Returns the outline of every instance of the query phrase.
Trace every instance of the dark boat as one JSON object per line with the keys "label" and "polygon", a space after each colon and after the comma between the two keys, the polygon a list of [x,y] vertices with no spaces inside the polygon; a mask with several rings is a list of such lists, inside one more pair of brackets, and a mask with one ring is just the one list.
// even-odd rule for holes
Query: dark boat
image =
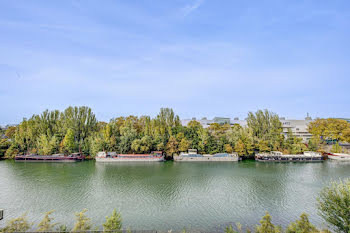
{"label": "dark boat", "polygon": [[16,155],[15,157],[15,161],[18,162],[76,162],[83,161],[85,157],[80,153],[74,153],[67,156],[63,155],[64,154],[46,155]]}

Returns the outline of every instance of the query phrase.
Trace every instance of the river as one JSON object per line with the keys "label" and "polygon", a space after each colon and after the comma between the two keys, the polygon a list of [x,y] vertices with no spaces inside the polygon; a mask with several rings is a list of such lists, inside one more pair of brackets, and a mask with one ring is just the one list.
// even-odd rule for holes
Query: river
{"label": "river", "polygon": [[227,225],[239,222],[244,226],[254,227],[267,210],[272,216],[273,222],[285,227],[291,220],[295,220],[303,212],[309,213],[311,222],[320,227],[326,226],[317,214],[316,205],[316,198],[320,190],[332,180],[344,179],[350,176],[350,164],[328,161],[321,163],[261,163],[250,161],[227,163],[214,162],[210,163],[178,163],[174,162],[131,164],[100,164],[93,161],[88,161],[77,163],[20,163],[12,161],[0,161],[0,209],[5,209],[5,219],[0,222],[2,228],[7,220],[27,212],[30,220],[38,223],[46,211],[55,210],[53,216],[56,221],[72,226],[74,222],[74,213],[86,208],[95,225],[101,226],[107,216],[115,208],[121,212],[123,220],[123,226],[138,230],[166,230],[170,229],[179,230],[184,228],[188,229],[214,231],[223,229]]}

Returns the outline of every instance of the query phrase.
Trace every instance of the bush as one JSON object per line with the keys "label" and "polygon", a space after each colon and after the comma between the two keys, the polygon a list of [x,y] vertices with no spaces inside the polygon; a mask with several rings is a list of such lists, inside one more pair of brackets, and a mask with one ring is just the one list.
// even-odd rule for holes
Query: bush
{"label": "bush", "polygon": [[266,214],[260,221],[260,225],[256,227],[256,233],[278,233],[282,232],[281,228],[279,226],[275,226],[271,221],[271,217],[269,213],[267,211]]}
{"label": "bush", "polygon": [[319,232],[315,226],[310,223],[308,218],[307,214],[303,213],[300,217],[300,219],[293,222],[289,225],[286,232],[289,233],[314,233]]}
{"label": "bush", "polygon": [[33,224],[29,222],[28,222],[26,214],[23,214],[23,215],[17,218],[12,219],[8,221],[4,229],[0,230],[0,232],[24,232],[28,230],[32,227]]}
{"label": "bush", "polygon": [[121,214],[114,209],[111,216],[107,216],[106,218],[106,222],[103,225],[103,229],[104,231],[108,231],[121,232],[122,228],[122,221]]}
{"label": "bush", "polygon": [[322,190],[318,198],[318,205],[319,215],[331,226],[338,232],[350,232],[350,179],[346,179],[345,181],[333,182],[327,187]]}

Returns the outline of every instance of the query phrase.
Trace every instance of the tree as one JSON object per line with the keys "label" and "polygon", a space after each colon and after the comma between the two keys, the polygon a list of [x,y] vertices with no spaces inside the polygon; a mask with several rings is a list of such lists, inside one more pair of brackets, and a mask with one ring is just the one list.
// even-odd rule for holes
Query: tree
{"label": "tree", "polygon": [[282,125],[277,114],[270,112],[267,110],[261,111],[263,110],[259,110],[255,113],[250,112],[249,111],[247,120],[248,128],[251,129],[252,134],[256,141],[257,140],[262,140],[267,141],[270,145],[274,145],[274,142],[279,140],[281,134],[283,130]]}
{"label": "tree", "polygon": [[311,224],[308,218],[307,214],[303,213],[302,215],[301,213],[300,219],[299,219],[294,222],[290,223],[286,231],[286,233],[314,233],[319,232],[315,226]]}
{"label": "tree", "polygon": [[138,134],[136,128],[134,128],[134,119],[130,118],[125,121],[124,126],[123,125],[120,129],[121,136],[120,138],[119,149],[120,153],[128,153],[132,150],[131,147],[133,141],[137,138]]}
{"label": "tree", "polygon": [[198,145],[198,149],[200,153],[204,153],[209,151],[210,141],[210,136],[208,130],[201,127],[198,133],[199,140]]}
{"label": "tree", "polygon": [[350,143],[350,128],[347,128],[343,130],[342,133],[342,140],[344,140],[346,142]]}
{"label": "tree", "polygon": [[178,152],[178,143],[175,137],[171,136],[169,139],[168,143],[166,145],[166,152],[168,156],[172,156],[173,154]]}
{"label": "tree", "polygon": [[[185,131],[185,136],[191,143],[190,147],[196,149],[198,149],[200,141],[200,134],[203,128],[201,124],[197,121],[192,120],[187,124],[186,133]],[[206,128],[205,130],[207,130]]]}
{"label": "tree", "polygon": [[99,151],[101,151],[105,150],[105,146],[103,138],[98,134],[96,134],[92,136],[89,138],[90,151],[90,155],[94,157],[96,156]]}
{"label": "tree", "polygon": [[230,153],[234,152],[233,151],[233,149],[231,145],[230,144],[226,144],[224,145],[225,151],[225,152]]}
{"label": "tree", "polygon": [[182,138],[179,144],[179,147],[178,148],[180,152],[184,152],[188,150],[190,147],[190,143],[191,145],[190,140],[189,142],[186,138]]}
{"label": "tree", "polygon": [[11,142],[7,139],[0,139],[0,159],[1,159],[5,156],[6,152],[10,147],[11,146]]}
{"label": "tree", "polygon": [[342,149],[338,142],[332,145],[332,147],[331,152],[334,153],[341,153],[342,151]]}
{"label": "tree", "polygon": [[318,204],[317,209],[318,207],[319,214],[324,220],[338,232],[350,232],[350,179],[345,179],[347,180],[336,182],[332,182],[329,186],[324,188],[321,192],[317,200]]}
{"label": "tree", "polygon": [[287,137],[284,143],[284,148],[289,152],[287,153],[295,154],[299,154],[303,152],[307,149],[306,145],[302,143],[302,138],[297,137],[293,134],[291,130],[289,128],[287,135]]}
{"label": "tree", "polygon": [[37,146],[39,154],[46,155],[50,155],[52,150],[51,146],[47,137],[45,134],[41,134],[39,138],[37,144],[39,145]]}
{"label": "tree", "polygon": [[66,130],[71,129],[73,132],[74,137],[77,143],[84,140],[89,137],[92,133],[96,131],[97,127],[97,123],[95,115],[92,111],[91,108],[85,106],[82,106],[78,107],[68,107],[68,108],[64,110],[64,112],[60,114],[60,119],[62,127],[62,130]]}
{"label": "tree", "polygon": [[53,210],[51,211],[46,212],[44,217],[42,221],[38,224],[38,228],[37,231],[40,232],[49,232],[54,230],[54,227],[58,224],[56,223],[51,223],[53,219],[49,215],[53,213],[54,212]]}
{"label": "tree", "polygon": [[132,142],[131,147],[132,150],[137,153],[145,153],[150,152],[150,150],[152,146],[152,139],[151,137],[146,135],[140,139],[136,139]]}
{"label": "tree", "polygon": [[339,141],[342,137],[342,135],[343,131],[350,127],[350,123],[344,120],[331,118],[327,118],[329,119],[317,119],[309,124],[308,131],[315,137],[326,139]]}
{"label": "tree", "polygon": [[131,147],[131,148],[134,152],[139,153],[141,150],[141,139],[136,139],[132,142]]}
{"label": "tree", "polygon": [[26,214],[23,214],[21,217],[15,218],[8,221],[4,229],[3,228],[3,232],[23,232],[27,231],[31,228],[33,224],[29,222],[28,222]]}
{"label": "tree", "polygon": [[61,149],[64,153],[73,153],[75,149],[76,146],[74,136],[74,131],[72,129],[68,129],[68,130],[62,142]]}
{"label": "tree", "polygon": [[86,231],[91,229],[92,228],[91,219],[86,216],[85,214],[87,211],[87,209],[85,209],[80,212],[75,214],[76,216],[76,222],[72,230],[73,232]]}
{"label": "tree", "polygon": [[106,222],[103,225],[103,229],[104,231],[108,231],[121,232],[122,228],[122,221],[121,214],[114,209],[111,216],[107,216],[106,218]]}
{"label": "tree", "polygon": [[10,139],[13,139],[16,132],[16,126],[10,126],[6,129],[5,134],[5,136]]}
{"label": "tree", "polygon": [[237,152],[239,156],[241,156],[245,155],[246,149],[244,144],[242,140],[240,138],[239,140],[236,144],[234,148],[236,152]]}
{"label": "tree", "polygon": [[308,150],[311,151],[317,151],[319,148],[319,140],[315,139],[316,138],[311,138],[308,143]]}
{"label": "tree", "polygon": [[272,224],[271,219],[271,217],[269,213],[267,211],[266,214],[260,221],[260,225],[256,227],[256,233],[279,233],[281,232],[281,228]]}
{"label": "tree", "polygon": [[260,140],[259,144],[258,145],[259,151],[262,152],[266,152],[271,151],[271,148],[269,147],[268,142],[264,140]]}

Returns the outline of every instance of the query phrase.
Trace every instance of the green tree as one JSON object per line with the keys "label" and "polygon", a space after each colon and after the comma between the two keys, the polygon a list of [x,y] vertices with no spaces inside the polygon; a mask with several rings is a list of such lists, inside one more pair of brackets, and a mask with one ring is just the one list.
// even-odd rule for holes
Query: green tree
{"label": "green tree", "polygon": [[342,133],[342,140],[344,140],[346,142],[350,143],[350,128],[347,128],[343,130]]}
{"label": "green tree", "polygon": [[38,139],[37,145],[38,143],[37,149],[38,147],[38,153],[44,155],[50,155],[52,150],[51,146],[47,137],[45,134],[42,134]]}
{"label": "green tree", "polygon": [[168,156],[172,156],[174,154],[178,152],[178,143],[175,137],[171,136],[169,139],[168,143],[166,145],[166,152]]}
{"label": "green tree", "polygon": [[3,228],[3,232],[25,232],[29,230],[32,226],[33,224],[28,221],[27,218],[26,214],[23,214],[23,215],[17,218],[12,219],[8,221],[4,229]]}
{"label": "green tree", "polygon": [[75,214],[76,216],[76,222],[72,230],[73,232],[86,231],[90,230],[92,228],[91,219],[86,216],[85,214],[87,211],[87,209],[85,209],[80,212]]}
{"label": "green tree", "polygon": [[281,232],[281,228],[272,224],[271,219],[271,217],[269,213],[267,211],[266,214],[260,221],[260,225],[256,227],[256,233],[279,233]]}
{"label": "green tree", "polygon": [[108,231],[121,232],[122,228],[122,221],[121,214],[114,209],[111,216],[107,216],[106,218],[106,222],[103,225],[103,229],[104,231]]}
{"label": "green tree", "polygon": [[91,156],[95,157],[99,151],[104,151],[106,149],[105,146],[103,138],[97,133],[89,138],[90,154]]}
{"label": "green tree", "polygon": [[225,152],[230,153],[234,152],[233,151],[233,149],[231,145],[230,144],[226,144],[224,145],[225,151]]}
{"label": "green tree", "polygon": [[234,148],[236,152],[237,152],[239,156],[241,156],[245,155],[246,151],[245,145],[244,144],[242,140],[240,138],[239,140],[236,144]]}
{"label": "green tree", "polygon": [[342,135],[343,131],[350,127],[350,123],[344,120],[331,118],[327,118],[329,119],[317,119],[309,124],[308,130],[314,137],[326,139],[339,141],[342,137]]}
{"label": "green tree", "polygon": [[316,138],[311,138],[308,143],[308,150],[311,151],[317,151],[319,148],[319,140],[315,139]]}
{"label": "green tree", "polygon": [[315,226],[311,224],[308,218],[307,214],[303,213],[302,215],[301,213],[300,219],[299,219],[294,222],[290,223],[286,231],[288,233],[315,233],[319,232]]}
{"label": "green tree", "polygon": [[332,147],[331,152],[334,153],[341,153],[342,151],[342,149],[338,142],[332,145]]}
{"label": "green tree", "polygon": [[210,136],[208,130],[203,128],[199,128],[201,129],[198,132],[199,141],[198,144],[198,149],[200,153],[208,153],[210,150]]}
{"label": "green tree", "polygon": [[345,181],[333,182],[329,186],[324,188],[321,192],[318,198],[318,206],[319,215],[331,226],[338,232],[350,232],[350,179],[346,179]]}
{"label": "green tree", "polygon": [[95,115],[92,111],[91,108],[85,106],[81,106],[79,107],[68,107],[68,108],[64,110],[64,112],[60,114],[60,120],[61,130],[68,131],[70,128],[73,132],[74,137],[76,143],[83,141],[89,137],[93,132],[96,132],[97,126],[97,121]]}
{"label": "green tree", "polygon": [[248,127],[251,131],[255,141],[263,140],[268,142],[269,144],[273,146],[274,145],[276,141],[278,141],[283,130],[282,125],[277,114],[270,112],[267,110],[261,111],[263,110],[259,110],[255,113],[249,112],[248,114],[247,123]]}
{"label": "green tree", "polygon": [[52,223],[53,219],[53,218],[50,217],[50,213],[51,215],[54,211],[53,210],[51,211],[46,212],[44,217],[40,223],[39,222],[37,231],[40,232],[47,232],[54,231],[54,227],[58,224],[56,223]]}
{"label": "green tree", "polygon": [[190,147],[191,142],[186,139],[187,138],[182,138],[179,144],[178,148],[180,152],[184,152],[188,150]]}
{"label": "green tree", "polygon": [[73,153],[75,150],[76,145],[74,137],[74,133],[72,129],[68,129],[68,130],[61,144],[61,151],[65,153]]}
{"label": "green tree", "polygon": [[11,142],[7,139],[0,139],[0,158],[1,160],[4,156],[5,158],[6,151],[10,148],[11,144]]}
{"label": "green tree", "polygon": [[185,136],[191,143],[190,147],[194,149],[199,149],[200,138],[200,134],[202,130],[202,125],[197,121],[193,121],[195,120],[191,121],[187,124],[186,133],[185,131]]}
{"label": "green tree", "polygon": [[289,128],[287,135],[287,137],[284,144],[284,148],[287,149],[288,152],[292,154],[298,154],[303,152],[307,149],[306,145],[302,143],[302,138],[297,137],[293,134],[291,130]]}
{"label": "green tree", "polygon": [[10,126],[6,129],[5,134],[5,136],[9,139],[13,139],[15,135],[17,127],[15,126]]}
{"label": "green tree", "polygon": [[136,129],[134,126],[134,124],[133,119],[127,119],[124,124],[125,125],[120,128],[121,135],[120,139],[119,148],[120,153],[127,153],[131,152],[132,149],[131,148],[132,142],[137,138],[138,134]]}
{"label": "green tree", "polygon": [[141,152],[141,139],[136,139],[132,142],[131,147],[131,148],[134,152],[138,153]]}
{"label": "green tree", "polygon": [[264,140],[260,140],[259,144],[258,145],[259,151],[262,152],[266,152],[271,151],[271,147],[270,149],[268,142]]}

